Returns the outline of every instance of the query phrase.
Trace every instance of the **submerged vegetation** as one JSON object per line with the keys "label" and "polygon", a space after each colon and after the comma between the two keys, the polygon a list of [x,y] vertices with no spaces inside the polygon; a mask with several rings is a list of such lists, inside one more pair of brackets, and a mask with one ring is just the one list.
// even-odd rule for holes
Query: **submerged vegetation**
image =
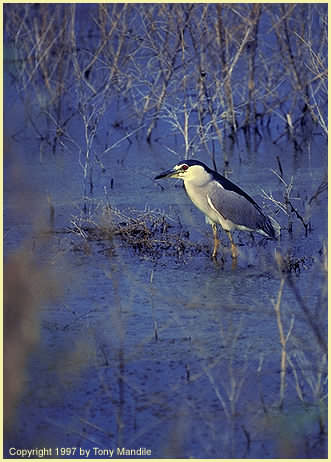
{"label": "submerged vegetation", "polygon": [[[102,217],[97,220],[91,218],[87,219],[78,216],[73,218],[72,223],[73,226],[68,230],[76,235],[83,238],[80,243],[82,251],[86,250],[86,243],[100,242],[104,243],[104,252],[109,253],[109,243],[113,243],[114,239],[118,238],[126,246],[130,248],[140,256],[146,259],[157,262],[161,257],[166,256],[174,257],[177,262],[185,262],[186,257],[198,254],[208,254],[208,246],[197,243],[193,243],[189,238],[189,232],[184,229],[180,223],[175,223],[174,220],[159,211],[146,210],[142,211],[135,210],[121,211],[117,209],[105,207]],[[79,248],[76,243],[76,250]],[[116,245],[111,246],[115,249]]]}

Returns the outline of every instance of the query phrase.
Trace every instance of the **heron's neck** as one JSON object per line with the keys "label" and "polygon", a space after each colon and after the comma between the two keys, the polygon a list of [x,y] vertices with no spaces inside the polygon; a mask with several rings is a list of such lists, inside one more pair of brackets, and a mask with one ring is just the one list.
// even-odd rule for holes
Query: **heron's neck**
{"label": "heron's neck", "polygon": [[184,183],[186,188],[204,187],[202,186],[204,186],[212,180],[212,176],[210,174],[206,173],[206,174],[196,177],[191,178],[189,177],[184,179]]}

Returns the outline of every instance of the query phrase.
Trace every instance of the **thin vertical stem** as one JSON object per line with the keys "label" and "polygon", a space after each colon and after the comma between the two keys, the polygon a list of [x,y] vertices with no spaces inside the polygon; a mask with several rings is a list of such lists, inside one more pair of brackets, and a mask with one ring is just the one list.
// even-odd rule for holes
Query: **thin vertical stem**
{"label": "thin vertical stem", "polygon": [[274,303],[274,307],[276,315],[278,329],[279,331],[280,341],[282,349],[281,354],[281,358],[280,391],[280,400],[279,407],[283,406],[285,391],[286,366],[286,343],[287,339],[285,338],[283,326],[281,316],[280,306],[285,282],[285,278],[282,278],[281,280],[276,303]]}

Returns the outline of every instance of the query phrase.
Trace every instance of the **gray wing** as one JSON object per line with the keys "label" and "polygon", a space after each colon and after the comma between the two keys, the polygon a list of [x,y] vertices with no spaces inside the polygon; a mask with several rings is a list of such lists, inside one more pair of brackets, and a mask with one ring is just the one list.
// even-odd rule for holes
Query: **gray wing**
{"label": "gray wing", "polygon": [[236,225],[244,226],[250,229],[255,230],[261,229],[265,231],[269,234],[266,229],[268,219],[263,214],[258,205],[253,202],[255,201],[250,202],[247,198],[234,191],[230,190],[224,189],[217,185],[212,185],[208,193],[209,200],[213,206],[222,216],[224,218],[229,220]]}

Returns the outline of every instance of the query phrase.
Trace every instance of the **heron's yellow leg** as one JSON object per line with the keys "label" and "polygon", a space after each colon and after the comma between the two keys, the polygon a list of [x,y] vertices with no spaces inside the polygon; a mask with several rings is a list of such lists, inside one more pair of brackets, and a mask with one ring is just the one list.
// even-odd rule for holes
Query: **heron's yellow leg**
{"label": "heron's yellow leg", "polygon": [[239,254],[239,253],[236,246],[234,242],[231,234],[230,231],[226,231],[231,244],[231,248],[232,258],[236,260]]}
{"label": "heron's yellow leg", "polygon": [[216,224],[212,224],[213,233],[214,239],[214,246],[212,254],[212,258],[216,260],[217,253],[219,246],[220,242],[218,238],[217,226]]}

